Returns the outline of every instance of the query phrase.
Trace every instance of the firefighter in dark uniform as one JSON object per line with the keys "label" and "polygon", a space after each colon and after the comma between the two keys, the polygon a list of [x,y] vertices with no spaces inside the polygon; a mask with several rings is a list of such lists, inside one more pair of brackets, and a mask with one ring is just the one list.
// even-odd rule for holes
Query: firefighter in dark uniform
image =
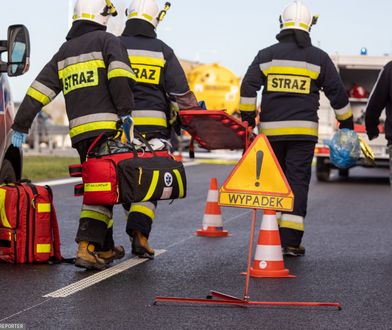
{"label": "firefighter in dark uniform", "polygon": [[[179,134],[178,113],[179,109],[198,109],[199,105],[194,95],[189,89],[185,74],[179,62],[172,49],[163,42],[157,38],[155,30],[159,22],[164,18],[166,11],[170,8],[170,4],[166,3],[165,8],[161,11],[155,0],[133,0],[127,11],[128,19],[120,40],[126,46],[132,68],[136,76],[136,83],[133,89],[135,102],[135,108],[132,112],[132,117],[137,131],[159,149],[164,147],[171,136],[171,129],[176,129]],[[126,230],[132,241],[132,252],[140,257],[154,258],[154,250],[148,245],[148,239],[155,216],[156,202],[146,202],[144,203],[135,203],[126,206],[128,213]]]}
{"label": "firefighter in dark uniform", "polygon": [[383,110],[386,109],[385,131],[385,135],[387,142],[387,148],[390,159],[390,182],[392,186],[392,61],[387,63],[381,72],[370,96],[368,104],[366,109],[365,120],[366,129],[369,140],[372,140],[378,137],[379,133],[380,116]]}
{"label": "firefighter in dark uniform", "polygon": [[290,212],[284,212],[279,220],[283,254],[297,256],[304,255],[305,250],[301,243],[304,230],[304,220],[307,209],[308,192],[311,174],[311,165],[314,154],[315,145],[318,140],[318,125],[319,91],[323,90],[335,112],[336,118],[340,123],[340,128],[346,128],[353,129],[353,119],[348,97],[342,82],[330,58],[324,51],[312,46],[309,34],[311,26],[317,22],[317,17],[313,17],[305,6],[298,0],[284,9],[280,18],[281,32],[277,35],[278,43],[260,51],[248,69],[241,86],[241,102],[240,107],[242,119],[255,127],[257,93],[263,85],[260,119],[261,123],[261,132],[267,136],[291,187],[295,196],[294,203],[294,210]]}
{"label": "firefighter in dark uniform", "polygon": [[[128,118],[134,108],[133,94],[131,87],[135,76],[130,66],[126,50],[115,36],[106,32],[106,27],[109,17],[116,15],[116,11],[112,3],[108,0],[78,0],[75,5],[73,20],[73,24],[67,36],[66,41],[52,59],[43,69],[29,88],[16,116],[13,126],[13,142],[15,146],[20,146],[24,141],[34,119],[38,112],[62,91],[64,95],[72,145],[79,153],[81,162],[85,161],[88,149],[94,139],[102,133],[111,134],[115,133],[117,122],[121,119]],[[110,262],[124,256],[124,248],[120,246],[115,247],[112,236],[112,207],[83,205],[81,210],[79,227],[76,238],[78,248],[75,264],[80,267],[99,270],[107,267]]]}

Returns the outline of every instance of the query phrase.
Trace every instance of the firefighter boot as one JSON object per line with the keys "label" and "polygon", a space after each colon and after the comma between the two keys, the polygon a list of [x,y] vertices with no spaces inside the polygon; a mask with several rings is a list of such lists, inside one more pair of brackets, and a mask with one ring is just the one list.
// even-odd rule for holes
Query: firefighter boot
{"label": "firefighter boot", "polygon": [[99,257],[96,252],[94,252],[95,248],[93,244],[91,244],[87,241],[80,241],[78,245],[78,249],[75,261],[75,266],[88,269],[91,270],[102,270],[106,268],[106,264],[104,260]]}
{"label": "firefighter boot", "polygon": [[125,250],[123,246],[119,245],[120,246],[115,246],[114,248],[107,251],[103,251],[97,252],[97,256],[105,261],[106,265],[108,265],[114,261],[114,260],[121,259],[125,256]]}
{"label": "firefighter boot", "polygon": [[305,248],[301,245],[297,246],[299,247],[289,246],[283,246],[282,249],[282,254],[286,256],[297,257],[304,256],[305,254]]}
{"label": "firefighter boot", "polygon": [[150,247],[148,243],[148,239],[138,230],[134,230],[132,233],[132,238],[131,236],[132,244],[132,253],[136,255],[140,258],[143,258],[154,259],[154,257],[155,251]]}

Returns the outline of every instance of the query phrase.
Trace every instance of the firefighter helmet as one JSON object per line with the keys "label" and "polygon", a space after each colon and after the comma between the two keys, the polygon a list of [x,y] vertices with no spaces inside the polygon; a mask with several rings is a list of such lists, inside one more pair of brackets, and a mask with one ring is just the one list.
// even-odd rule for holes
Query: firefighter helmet
{"label": "firefighter helmet", "polygon": [[296,0],[292,4],[288,5],[283,11],[282,15],[280,17],[280,26],[281,30],[292,29],[296,29],[301,30],[306,32],[310,32],[311,26],[316,24],[319,16],[312,16],[309,10],[306,6],[302,4],[302,1]]}
{"label": "firefighter helmet", "polygon": [[116,16],[117,12],[111,0],[77,0],[74,9],[73,21],[86,20],[95,22],[101,25],[106,26],[110,16]]}
{"label": "firefighter helmet", "polygon": [[126,12],[128,20],[133,19],[139,19],[144,20],[152,24],[155,29],[158,26],[159,22],[163,20],[167,12],[170,8],[171,4],[168,2],[166,2],[164,9],[160,10],[158,5],[155,0],[133,0],[130,5]]}

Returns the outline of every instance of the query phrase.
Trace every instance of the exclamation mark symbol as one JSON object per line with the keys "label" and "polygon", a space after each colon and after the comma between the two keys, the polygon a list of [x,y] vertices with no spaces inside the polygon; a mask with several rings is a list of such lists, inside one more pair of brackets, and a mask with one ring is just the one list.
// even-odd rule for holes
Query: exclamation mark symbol
{"label": "exclamation mark symbol", "polygon": [[260,178],[264,154],[262,150],[258,150],[256,154],[256,181],[255,186],[258,187],[260,186],[260,181],[259,183]]}

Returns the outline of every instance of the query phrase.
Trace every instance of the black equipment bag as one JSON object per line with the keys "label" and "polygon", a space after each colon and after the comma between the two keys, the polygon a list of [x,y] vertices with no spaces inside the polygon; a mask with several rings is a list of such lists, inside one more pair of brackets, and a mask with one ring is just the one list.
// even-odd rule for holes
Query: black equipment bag
{"label": "black equipment bag", "polygon": [[117,168],[119,187],[120,200],[125,203],[177,199],[186,197],[186,176],[184,167],[182,163],[170,158],[164,158],[155,156],[151,158],[144,158],[136,157],[119,162]]}

